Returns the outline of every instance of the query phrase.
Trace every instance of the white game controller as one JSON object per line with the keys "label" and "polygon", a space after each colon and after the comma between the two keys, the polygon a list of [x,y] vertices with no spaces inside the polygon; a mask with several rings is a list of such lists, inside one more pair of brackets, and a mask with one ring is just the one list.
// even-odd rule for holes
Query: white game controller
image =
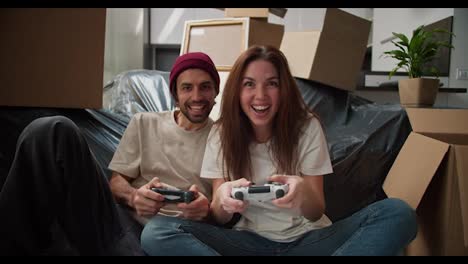
{"label": "white game controller", "polygon": [[273,182],[274,183],[269,183],[262,186],[237,187],[232,188],[231,197],[238,200],[249,201],[253,201],[262,202],[269,201],[280,198],[286,195],[289,190],[289,186],[286,184],[277,183]]}

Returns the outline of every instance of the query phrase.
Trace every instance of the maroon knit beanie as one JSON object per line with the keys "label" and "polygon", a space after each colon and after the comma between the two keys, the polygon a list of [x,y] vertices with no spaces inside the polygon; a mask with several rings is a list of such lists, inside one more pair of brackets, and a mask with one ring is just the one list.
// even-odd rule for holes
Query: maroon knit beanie
{"label": "maroon knit beanie", "polygon": [[177,99],[176,84],[177,78],[179,74],[188,69],[192,69],[194,68],[203,70],[209,74],[215,82],[215,86],[216,94],[220,93],[219,92],[220,77],[213,62],[210,57],[206,54],[201,52],[193,52],[191,53],[187,53],[178,57],[175,62],[171,70],[170,75],[170,90],[173,97]]}

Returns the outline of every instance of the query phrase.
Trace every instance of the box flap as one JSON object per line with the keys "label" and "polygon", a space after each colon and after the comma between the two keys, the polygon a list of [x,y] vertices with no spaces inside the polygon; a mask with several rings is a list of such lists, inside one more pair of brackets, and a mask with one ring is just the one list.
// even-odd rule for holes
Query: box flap
{"label": "box flap", "polygon": [[287,12],[287,8],[215,8],[217,9],[224,10],[225,12],[225,16],[228,17],[258,17],[262,18],[265,17],[267,18],[269,13],[271,13],[279,17],[284,18]]}
{"label": "box flap", "polygon": [[440,141],[412,132],[409,136],[399,153],[384,182],[383,188],[388,197],[394,197],[399,198],[407,202],[412,208],[416,209],[420,202],[427,188],[445,155],[450,145]]}
{"label": "box flap", "polygon": [[106,25],[106,8],[83,8],[79,9],[67,8],[9,8],[0,10],[0,30],[2,38],[0,42],[0,105],[12,106],[73,108],[91,108],[98,109],[102,108]]}
{"label": "box flap", "polygon": [[442,134],[436,133],[419,133],[421,134],[432,138],[441,141],[451,144],[458,145],[468,145],[468,135],[466,134],[458,134],[446,133]]}
{"label": "box flap", "polygon": [[269,8],[269,12],[279,17],[284,18],[287,12],[287,8]]}
{"label": "box flap", "polygon": [[268,22],[254,19],[250,19],[250,26],[249,31],[248,46],[255,45],[269,45],[279,49],[283,38],[284,30],[284,25],[269,23]]}
{"label": "box flap", "polygon": [[310,77],[314,80],[341,89],[352,91],[356,89],[357,82],[357,78],[362,68],[368,41],[371,25],[370,21],[343,11],[337,8],[327,8],[322,31]]}
{"label": "box flap", "polygon": [[[420,133],[449,134],[468,134],[468,118],[468,109],[445,109],[423,108],[406,108],[413,131]],[[461,121],[465,119],[465,122]]]}
{"label": "box flap", "polygon": [[468,247],[468,187],[468,146],[456,146],[455,148],[456,158],[456,162],[458,178],[458,182],[460,197],[461,213],[462,217],[464,238],[464,243],[465,247]]}
{"label": "box flap", "polygon": [[[321,33],[320,31],[309,31],[305,32],[284,32],[283,38],[281,43],[280,50],[283,52],[287,59],[293,76],[306,79],[309,78],[312,64],[313,63]],[[309,52],[302,52],[307,51]]]}

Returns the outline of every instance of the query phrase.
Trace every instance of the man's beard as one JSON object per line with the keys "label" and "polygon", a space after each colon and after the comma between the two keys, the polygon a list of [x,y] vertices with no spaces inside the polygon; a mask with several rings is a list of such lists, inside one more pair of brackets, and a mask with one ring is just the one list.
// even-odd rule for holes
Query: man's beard
{"label": "man's beard", "polygon": [[[180,110],[185,117],[191,122],[196,124],[205,122],[209,116],[210,113],[215,103],[211,104],[208,100],[201,100],[203,101],[192,102],[194,101],[189,101],[184,104],[184,107],[180,107]],[[192,108],[189,106],[193,104],[194,106],[195,104],[202,105],[203,105],[203,113],[200,115],[193,115],[191,114],[189,109]]]}

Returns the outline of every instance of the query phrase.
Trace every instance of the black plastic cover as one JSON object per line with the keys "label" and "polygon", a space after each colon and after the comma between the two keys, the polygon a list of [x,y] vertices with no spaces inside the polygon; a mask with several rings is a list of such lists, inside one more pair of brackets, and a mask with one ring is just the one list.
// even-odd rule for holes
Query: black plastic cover
{"label": "black plastic cover", "polygon": [[382,185],[388,172],[412,129],[405,110],[398,104],[377,104],[349,92],[306,80],[296,79],[304,99],[311,108],[321,119],[327,139],[334,172],[324,177],[324,189],[326,201],[326,214],[334,221],[338,220],[351,214],[371,203],[386,197],[382,189]]}
{"label": "black plastic cover", "polygon": [[[296,79],[306,102],[321,119],[328,142],[334,173],[324,176],[324,183],[327,206],[326,213],[334,221],[342,218],[377,200],[385,197],[381,187],[387,173],[411,130],[410,124],[405,111],[399,104],[376,104],[352,93],[306,80]],[[0,183],[2,187],[14,156],[16,140],[24,127],[36,118],[43,116],[62,115],[71,119],[81,128],[100,167],[108,178],[111,173],[107,167],[131,117],[136,112],[173,110],[175,106],[169,90],[167,72],[139,70],[122,73],[117,76],[104,88],[105,108],[101,110],[59,109],[15,107],[0,107]]]}

